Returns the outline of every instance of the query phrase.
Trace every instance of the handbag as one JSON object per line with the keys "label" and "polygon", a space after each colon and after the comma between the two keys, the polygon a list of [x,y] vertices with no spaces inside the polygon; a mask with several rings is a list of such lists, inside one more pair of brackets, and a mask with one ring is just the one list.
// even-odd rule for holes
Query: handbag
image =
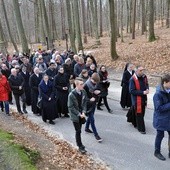
{"label": "handbag", "polygon": [[39,98],[37,103],[37,107],[40,109],[42,109],[42,98]]}
{"label": "handbag", "polygon": [[86,118],[84,117],[82,118],[80,118],[80,120],[81,124],[85,124],[86,122]]}

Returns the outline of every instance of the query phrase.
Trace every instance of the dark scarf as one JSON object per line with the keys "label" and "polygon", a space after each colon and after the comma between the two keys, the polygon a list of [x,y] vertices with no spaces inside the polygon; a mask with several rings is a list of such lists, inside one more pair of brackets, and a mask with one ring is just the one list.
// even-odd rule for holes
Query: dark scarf
{"label": "dark scarf", "polygon": [[41,89],[44,93],[47,93],[48,91],[52,86],[51,80],[50,82],[48,79],[47,86],[44,80],[41,80],[40,84],[39,85]]}

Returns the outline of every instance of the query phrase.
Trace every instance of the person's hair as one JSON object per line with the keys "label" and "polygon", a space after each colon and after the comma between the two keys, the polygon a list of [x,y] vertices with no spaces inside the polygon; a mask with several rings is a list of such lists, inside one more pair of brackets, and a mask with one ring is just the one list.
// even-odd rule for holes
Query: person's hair
{"label": "person's hair", "polygon": [[79,77],[76,77],[75,79],[75,83],[74,81],[75,85],[77,85],[81,82],[83,82],[83,79]]}
{"label": "person's hair", "polygon": [[163,85],[165,81],[166,83],[169,82],[170,82],[170,74],[167,74],[162,77],[161,78],[161,85]]}
{"label": "person's hair", "polygon": [[105,65],[101,65],[100,69],[98,70],[100,70],[103,68],[101,67],[105,67],[106,70],[106,66]]}
{"label": "person's hair", "polygon": [[81,74],[83,74],[88,73],[87,69],[83,69],[81,72]]}
{"label": "person's hair", "polygon": [[91,77],[91,79],[93,79],[96,83],[100,82],[100,77],[98,73],[93,73]]}

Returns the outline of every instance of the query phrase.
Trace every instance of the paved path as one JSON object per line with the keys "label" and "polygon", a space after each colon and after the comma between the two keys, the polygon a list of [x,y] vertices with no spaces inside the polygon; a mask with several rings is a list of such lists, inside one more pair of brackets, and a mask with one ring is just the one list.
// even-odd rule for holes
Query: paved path
{"label": "paved path", "polygon": [[[157,159],[153,156],[154,148],[155,131],[152,126],[153,108],[152,98],[155,90],[154,88],[150,88],[150,93],[148,97],[148,108],[146,111],[145,121],[146,123],[146,130],[147,134],[145,135],[140,134],[132,125],[126,122],[126,116],[127,110],[122,110],[119,103],[121,87],[120,89],[120,81],[115,80],[111,80],[111,84],[109,94],[109,103],[115,114],[109,114],[104,107],[104,111],[96,111],[95,118],[96,116],[96,126],[98,130],[99,134],[103,139],[102,143],[97,142],[92,134],[88,134],[84,132],[84,128],[83,126],[82,138],[83,142],[86,147],[88,152],[92,153],[92,154],[96,159],[100,158],[108,164],[110,165],[111,169],[120,170],[161,170],[170,170],[170,159],[166,156],[168,156],[167,142],[168,139],[166,134],[162,144],[162,154],[168,159],[164,162]],[[36,117],[31,112],[27,115],[29,119],[38,124],[50,133],[50,134],[59,136],[63,139],[68,141],[75,146],[74,130],[73,126],[71,122],[68,118],[60,118],[55,121],[57,125],[50,125],[43,122],[40,117]],[[27,109],[30,111],[30,108]]]}

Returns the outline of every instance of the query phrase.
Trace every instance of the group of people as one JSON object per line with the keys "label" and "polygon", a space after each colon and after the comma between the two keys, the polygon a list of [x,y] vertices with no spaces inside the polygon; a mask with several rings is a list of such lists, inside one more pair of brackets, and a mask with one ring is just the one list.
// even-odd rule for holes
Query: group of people
{"label": "group of people", "polygon": [[[27,54],[14,54],[12,56],[0,54],[0,104],[1,110],[6,112],[7,115],[10,115],[9,104],[12,104],[13,97],[14,97],[18,113],[21,114],[27,114],[27,106],[31,105],[32,112],[36,115],[41,115],[44,122],[48,120],[50,124],[55,124],[54,119],[61,117],[68,117],[72,120],[76,135],[75,136],[77,145],[81,153],[85,153],[86,151],[81,139],[81,132],[82,124],[85,124],[85,131],[88,133],[93,133],[97,141],[101,143],[102,139],[98,133],[95,123],[95,109],[102,110],[102,99],[108,112],[113,113],[108,104],[107,97],[110,84],[106,68],[103,64],[98,68],[96,60],[90,53],[84,54],[80,51],[77,55],[70,51],[65,51],[61,54],[60,52],[55,50],[47,51],[42,51],[39,49],[30,56]],[[149,88],[147,76],[143,73],[145,69],[141,66],[136,67],[134,72],[134,65],[129,62],[126,66],[121,83],[122,89],[121,99],[120,103],[122,108],[129,108],[127,115],[127,121],[132,123],[137,130],[142,134],[146,134],[145,124],[144,120],[145,110],[147,103],[147,96],[149,93]],[[169,137],[169,158],[170,156],[170,75],[165,75],[162,79],[160,85],[157,89],[153,99],[154,103],[154,115],[153,124],[157,131],[155,142],[155,151],[154,155],[161,160],[165,160],[165,157],[161,153],[161,143],[164,136],[164,131],[168,131]],[[20,100],[22,101],[22,107],[21,109]]]}
{"label": "group of people", "polygon": [[[86,55],[81,51],[77,54],[75,54],[71,51],[65,51],[61,54],[60,52],[55,50],[47,51],[42,51],[39,49],[30,56],[27,54],[13,54],[13,56],[6,56],[0,53],[0,100],[1,110],[6,112],[6,114],[10,116],[9,104],[12,104],[12,97],[14,97],[18,114],[28,114],[27,106],[31,106],[32,113],[39,116],[42,116],[42,120],[45,122],[49,121],[49,124],[55,124],[54,119],[61,117],[69,117],[73,120],[76,131],[76,135],[80,137],[80,127],[75,123],[77,119],[72,115],[70,102],[69,97],[69,93],[72,93],[72,89],[76,89],[77,83],[76,79],[78,78],[82,80],[86,96],[86,112],[87,119],[85,129],[86,133],[93,133],[97,141],[101,143],[102,139],[96,130],[94,115],[97,104],[97,109],[102,111],[101,105],[103,100],[107,110],[109,113],[113,113],[107,101],[108,90],[110,83],[108,80],[108,73],[105,66],[101,65],[98,69],[97,62],[93,56],[89,51]],[[79,146],[81,152],[84,152],[79,141],[76,136],[77,141],[77,145]],[[92,131],[90,128],[89,128],[91,124]]]}
{"label": "group of people", "polygon": [[[123,74],[122,83],[121,81],[122,90],[120,104],[123,109],[127,107],[128,108],[129,108],[127,115],[127,121],[132,123],[137,130],[142,134],[146,134],[145,124],[144,119],[145,113],[145,109],[147,105],[147,96],[149,93],[149,88],[147,76],[143,73],[145,69],[141,66],[136,67],[136,69],[134,72],[134,65],[130,63],[127,63]],[[168,143],[169,159],[170,157],[170,74],[166,74],[161,78],[161,82],[158,86],[155,93],[153,98],[154,108],[153,121],[153,125],[157,132],[155,140],[155,149],[154,156],[161,160],[166,160],[166,159],[161,153],[161,143],[164,136],[164,131],[167,131],[169,135],[168,139]]]}

